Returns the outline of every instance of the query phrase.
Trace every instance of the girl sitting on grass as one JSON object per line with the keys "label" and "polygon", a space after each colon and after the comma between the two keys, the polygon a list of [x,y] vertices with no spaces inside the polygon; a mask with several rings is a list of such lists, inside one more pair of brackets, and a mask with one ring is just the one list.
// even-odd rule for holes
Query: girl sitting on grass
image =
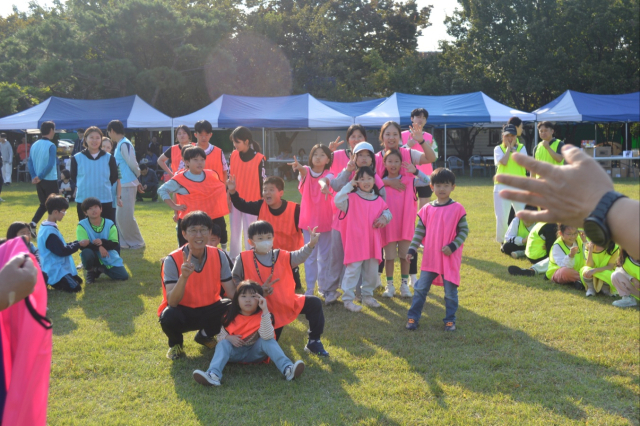
{"label": "girl sitting on grass", "polygon": [[597,293],[601,292],[606,295],[614,296],[617,292],[612,284],[611,277],[616,266],[620,251],[618,246],[611,240],[609,244],[606,248],[595,245],[591,242],[587,242],[587,246],[586,265],[580,269],[580,278],[586,289],[586,297],[593,296]]}
{"label": "girl sitting on grass", "polygon": [[217,336],[218,341],[213,358],[207,371],[195,370],[192,375],[198,383],[208,386],[219,386],[222,375],[222,371],[228,362],[245,363],[253,363],[262,361],[269,357],[288,381],[298,377],[304,372],[304,363],[300,359],[294,363],[285,355],[275,339],[275,332],[273,326],[273,316],[269,311],[262,287],[252,280],[245,280],[238,285],[230,307],[224,318],[220,332]]}
{"label": "girl sitting on grass", "polygon": [[583,249],[583,242],[576,228],[560,224],[558,226],[558,237],[552,247],[549,258],[549,265],[546,273],[546,277],[556,283],[561,284],[573,284],[576,289],[582,289],[583,285],[580,279],[580,270],[585,265],[585,261]]}

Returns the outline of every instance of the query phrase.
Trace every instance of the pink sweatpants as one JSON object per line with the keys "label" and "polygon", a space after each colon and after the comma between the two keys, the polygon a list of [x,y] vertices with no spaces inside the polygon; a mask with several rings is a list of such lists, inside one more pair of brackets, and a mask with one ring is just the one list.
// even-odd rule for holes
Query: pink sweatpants
{"label": "pink sweatpants", "polygon": [[574,282],[580,280],[579,272],[571,268],[562,267],[553,274],[552,281],[559,284],[565,284]]}

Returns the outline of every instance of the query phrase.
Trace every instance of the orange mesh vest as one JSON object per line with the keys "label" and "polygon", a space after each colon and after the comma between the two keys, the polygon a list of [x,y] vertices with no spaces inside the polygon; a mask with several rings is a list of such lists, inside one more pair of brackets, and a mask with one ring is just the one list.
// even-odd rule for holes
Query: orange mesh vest
{"label": "orange mesh vest", "polygon": [[185,188],[190,193],[187,195],[176,194],[176,203],[186,205],[186,210],[182,210],[177,213],[181,220],[188,213],[192,211],[200,210],[205,212],[213,219],[225,216],[229,213],[226,192],[226,186],[219,178],[217,172],[205,169],[203,172],[205,176],[204,180],[200,182],[195,182],[189,179],[182,172],[175,175],[172,179]]}
{"label": "orange mesh vest", "polygon": [[222,161],[222,152],[220,148],[214,146],[213,150],[207,155],[205,162],[205,169],[211,170],[217,172],[219,177],[223,177],[224,173]]}
{"label": "orange mesh vest", "polygon": [[[220,290],[221,286],[220,273],[220,254],[218,249],[207,245],[206,250],[206,259],[201,272],[194,271],[189,277],[186,284],[183,298],[178,305],[195,308],[212,305],[220,300]],[[181,268],[184,261],[184,254],[181,247],[170,254],[177,266],[178,272],[181,275]],[[158,310],[158,317],[162,312],[168,305],[165,285],[163,279],[162,288],[163,298]],[[164,277],[164,262],[162,268],[162,277]]]}
{"label": "orange mesh vest", "polygon": [[244,200],[250,202],[257,201],[262,198],[260,187],[259,165],[263,161],[264,157],[261,153],[256,153],[253,159],[247,162],[242,161],[239,151],[234,150],[231,155],[230,160],[230,174],[236,177],[236,189],[240,197]]}
{"label": "orange mesh vest", "polygon": [[[274,315],[274,328],[279,328],[289,324],[297,318],[304,306],[306,296],[295,293],[295,283],[290,261],[290,253],[285,250],[279,250],[277,256],[273,270],[273,278],[281,279],[273,285],[273,293],[265,297],[267,301],[269,310]],[[272,268],[263,265],[256,259],[254,264],[254,254],[252,250],[241,252],[241,256],[244,278],[250,280],[254,281],[261,285],[271,274]],[[259,269],[259,275],[255,266],[256,262]]]}
{"label": "orange mesh vest", "polygon": [[263,220],[269,222],[273,227],[275,233],[273,247],[276,249],[281,249],[289,251],[299,250],[304,244],[302,232],[296,228],[295,219],[295,211],[297,204],[292,202],[287,202],[287,206],[284,212],[277,216],[272,214],[267,204],[263,202],[258,216],[258,220]]}
{"label": "orange mesh vest", "polygon": [[[242,340],[251,344],[255,343],[259,337],[259,330],[261,322],[262,311],[260,309],[259,312],[253,315],[247,316],[239,314],[236,317],[225,329],[229,335],[237,335],[242,336]],[[275,339],[275,332],[274,337]]]}
{"label": "orange mesh vest", "polygon": [[[182,156],[181,152],[183,147],[178,144],[171,146],[171,169],[175,175],[179,170],[180,172],[180,164],[182,161]],[[191,145],[195,146],[195,143],[191,143]]]}

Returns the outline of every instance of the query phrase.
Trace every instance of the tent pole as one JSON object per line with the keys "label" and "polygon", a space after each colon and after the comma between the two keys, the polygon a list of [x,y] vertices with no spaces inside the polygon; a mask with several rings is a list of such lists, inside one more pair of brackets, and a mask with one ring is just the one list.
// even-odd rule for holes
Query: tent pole
{"label": "tent pole", "polygon": [[265,129],[263,126],[262,131],[262,138],[263,148],[265,151],[266,154],[266,148]]}
{"label": "tent pole", "polygon": [[595,134],[594,139],[595,143],[593,144],[597,145],[597,124],[594,124],[594,130]]}
{"label": "tent pole", "polygon": [[447,126],[445,123],[444,130],[444,167],[447,167]]}
{"label": "tent pole", "polygon": [[537,129],[537,121],[534,121],[534,146],[532,149],[532,150],[535,149],[535,145],[536,147],[538,143],[538,139],[539,135]]}
{"label": "tent pole", "polygon": [[174,128],[172,123],[171,132],[171,145],[172,147],[175,143],[175,133]]}
{"label": "tent pole", "polygon": [[628,122],[625,122],[625,144],[626,150],[629,150],[628,135]]}

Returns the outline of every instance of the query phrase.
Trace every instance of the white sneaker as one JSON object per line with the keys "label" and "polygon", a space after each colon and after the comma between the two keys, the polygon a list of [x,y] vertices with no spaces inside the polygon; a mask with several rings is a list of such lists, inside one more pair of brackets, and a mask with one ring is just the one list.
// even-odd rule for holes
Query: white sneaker
{"label": "white sneaker", "polygon": [[415,288],[416,283],[417,285],[418,279],[417,274],[412,274],[411,276],[410,274],[409,286]]}
{"label": "white sneaker", "polygon": [[362,310],[362,306],[357,305],[355,304],[351,301],[346,301],[348,302],[344,302],[344,307],[348,310],[352,312],[359,312]]}
{"label": "white sneaker", "polygon": [[381,287],[382,287],[382,283],[381,276],[379,275],[377,275],[377,283],[376,288]]}
{"label": "white sneaker", "polygon": [[412,297],[411,291],[406,283],[402,283],[400,289],[400,296],[404,298],[407,298]]}
{"label": "white sneaker", "polygon": [[525,251],[521,250],[517,251],[515,251],[511,253],[511,257],[515,259],[517,259],[521,258],[525,256]]}
{"label": "white sneaker", "polygon": [[305,366],[304,362],[301,360],[297,360],[294,364],[289,366],[285,368],[284,375],[286,380],[289,381],[299,377],[304,372]]}
{"label": "white sneaker", "polygon": [[382,295],[384,297],[390,298],[394,297],[395,293],[395,288],[393,284],[389,284],[389,282],[388,282],[385,290]]}
{"label": "white sneaker", "polygon": [[378,308],[382,306],[377,302],[375,298],[371,296],[365,296],[367,297],[363,297],[363,301],[362,303],[367,306],[373,308]]}
{"label": "white sneaker", "polygon": [[593,296],[597,295],[596,294],[595,289],[591,288],[590,288],[588,289],[587,289],[586,293],[586,297]]}
{"label": "white sneaker", "polygon": [[199,383],[206,386],[220,386],[220,378],[215,374],[199,370],[194,370],[193,375],[194,379]]}
{"label": "white sneaker", "polygon": [[330,292],[326,292],[328,293],[325,297],[325,305],[329,305],[336,302],[339,298],[340,297],[340,293],[337,291],[332,291]]}
{"label": "white sneaker", "polygon": [[635,299],[630,296],[624,296],[619,300],[615,301],[611,304],[614,306],[623,308],[626,307],[632,307],[637,305],[637,303]]}

